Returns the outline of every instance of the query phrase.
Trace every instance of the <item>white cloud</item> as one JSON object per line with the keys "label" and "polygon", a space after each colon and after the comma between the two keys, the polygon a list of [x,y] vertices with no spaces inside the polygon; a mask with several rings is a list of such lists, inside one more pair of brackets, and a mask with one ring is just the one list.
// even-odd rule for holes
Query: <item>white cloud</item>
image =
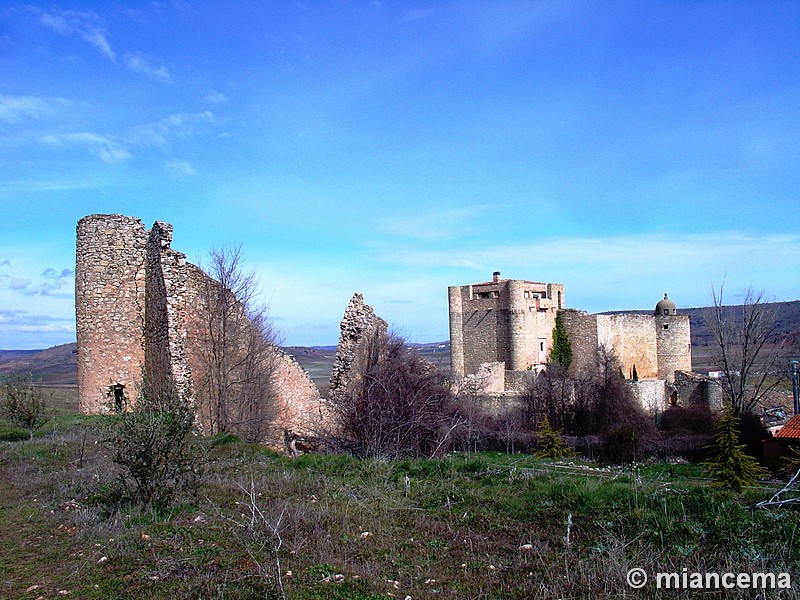
{"label": "white cloud", "polygon": [[49,114],[53,111],[52,102],[45,98],[29,96],[10,96],[0,95],[0,121],[8,123],[15,123],[24,118],[28,118],[39,119]]}
{"label": "white cloud", "polygon": [[428,18],[433,14],[435,9],[432,7],[423,9],[419,8],[415,8],[411,9],[405,13],[401,19],[402,22],[408,22],[415,21]]}
{"label": "white cloud", "polygon": [[75,327],[68,324],[47,324],[45,325],[24,325],[16,327],[16,330],[20,332],[46,332],[50,333],[57,332],[75,332]]}
{"label": "white cloud", "polygon": [[156,146],[163,147],[168,145],[170,139],[174,138],[185,139],[193,135],[197,126],[217,122],[214,115],[210,110],[197,113],[175,113],[159,121],[138,126],[131,129],[127,135],[131,143],[147,146]]}
{"label": "white cloud", "polygon": [[165,163],[165,168],[172,173],[179,176],[190,176],[196,174],[196,170],[190,161],[182,160],[172,160]]}
{"label": "white cloud", "polygon": [[214,104],[218,104],[226,102],[227,98],[225,94],[211,90],[205,96],[206,101]]}
{"label": "white cloud", "polygon": [[47,13],[41,12],[40,23],[62,35],[78,35],[101,52],[109,60],[116,63],[116,57],[106,37],[107,33],[103,19],[93,11],[83,12],[78,12],[70,10]]}
{"label": "white cloud", "polygon": [[386,264],[425,270],[444,271],[456,279],[447,285],[459,285],[486,280],[494,270],[500,270],[504,277],[565,283],[569,306],[591,311],[647,307],[666,291],[682,306],[708,305],[711,287],[725,279],[728,290],[744,290],[751,285],[783,300],[796,299],[800,277],[785,266],[793,263],[800,250],[800,235],[760,235],[738,232],[722,232],[710,234],[643,234],[627,236],[572,238],[540,238],[529,243],[474,246],[446,250],[419,248],[415,246],[382,242],[376,245],[377,260]]}
{"label": "white cloud", "polygon": [[44,144],[56,147],[73,146],[79,146],[96,155],[104,162],[109,163],[118,163],[130,159],[132,156],[130,152],[124,148],[124,142],[116,141],[108,137],[98,134],[90,132],[77,132],[68,134],[58,135],[51,134],[43,136],[40,140]]}
{"label": "white cloud", "polygon": [[130,53],[125,55],[125,63],[130,70],[161,82],[171,82],[171,77],[168,71],[165,67],[155,67],[149,60],[139,53]]}
{"label": "white cloud", "polygon": [[432,241],[449,239],[467,234],[473,229],[472,221],[492,207],[486,206],[468,206],[444,211],[425,211],[411,215],[387,218],[378,225],[381,231],[393,235],[415,239]]}

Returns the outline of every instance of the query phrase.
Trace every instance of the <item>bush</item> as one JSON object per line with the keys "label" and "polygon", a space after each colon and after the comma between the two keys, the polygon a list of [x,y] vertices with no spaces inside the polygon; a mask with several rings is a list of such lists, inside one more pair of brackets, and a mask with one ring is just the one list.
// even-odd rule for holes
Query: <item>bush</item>
{"label": "bush", "polygon": [[691,406],[681,407],[679,406],[671,407],[662,413],[660,423],[661,430],[667,433],[690,433],[707,434],[712,430],[713,424],[713,415],[707,406]]}
{"label": "bush", "polygon": [[46,409],[46,400],[42,393],[41,387],[34,382],[32,377],[25,377],[17,374],[9,377],[4,381],[2,388],[3,397],[0,406],[1,413],[15,424],[27,430],[29,439],[33,439],[34,430],[40,428],[49,420]]}
{"label": "bush", "polygon": [[326,436],[329,444],[335,449],[342,449],[360,458],[369,457],[397,458],[411,456],[431,457],[449,450],[448,438],[453,421],[449,416],[450,393],[441,375],[430,364],[408,349],[404,340],[394,337],[381,339],[378,335],[372,342],[368,351],[363,374],[358,381],[332,399],[335,419],[335,430]]}
{"label": "bush", "polygon": [[189,488],[194,484],[199,465],[199,457],[192,444],[195,413],[192,405],[180,396],[174,387],[157,390],[144,381],[136,404],[128,411],[118,416],[112,430],[109,441],[113,452],[113,461],[124,469],[119,481],[128,493],[123,493],[113,485],[111,497],[128,499],[140,505],[162,509],[168,506],[175,498],[177,494]]}
{"label": "bush", "polygon": [[754,458],[745,452],[745,445],[739,443],[739,431],[740,421],[729,407],[723,414],[716,426],[712,444],[710,448],[711,455],[706,464],[707,471],[715,481],[714,486],[725,488],[738,493],[748,486],[752,485],[769,474],[757,462]]}

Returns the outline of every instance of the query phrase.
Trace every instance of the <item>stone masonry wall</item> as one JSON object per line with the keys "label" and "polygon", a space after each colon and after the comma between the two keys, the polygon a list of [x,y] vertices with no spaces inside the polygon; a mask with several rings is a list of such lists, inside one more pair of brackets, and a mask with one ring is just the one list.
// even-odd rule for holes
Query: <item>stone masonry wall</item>
{"label": "stone masonry wall", "polygon": [[656,334],[658,363],[658,378],[672,382],[676,371],[691,371],[692,367],[691,360],[691,341],[689,316],[679,314],[666,316],[658,315],[654,317]]}
{"label": "stone masonry wall", "polygon": [[144,339],[146,271],[145,264],[146,232],[141,220],[120,215],[91,215],[81,219],[77,225],[76,268],[76,306],[77,360],[80,410],[85,413],[100,413],[113,408],[113,397],[110,386],[117,384],[123,386],[125,401],[132,401],[136,398],[143,367],[145,350]]}
{"label": "stone masonry wall", "polygon": [[552,333],[558,308],[563,307],[564,297],[563,285],[542,283],[522,280],[500,279],[498,273],[494,281],[464,286],[452,286],[448,288],[450,319],[451,359],[453,377],[457,380],[476,372],[482,364],[499,362],[504,363],[506,370],[525,371],[546,363],[552,341]]}
{"label": "stone masonry wall", "polygon": [[[135,401],[141,376],[145,372],[149,382],[156,386],[173,384],[187,401],[193,401],[192,371],[200,372],[202,348],[197,345],[202,340],[204,295],[206,284],[217,284],[199,268],[186,261],[185,255],[172,249],[172,225],[157,221],[148,233],[139,219],[118,215],[90,215],[80,220],[77,229],[76,262],[76,313],[78,349],[79,406],[83,413],[105,412],[113,399],[110,385],[123,384],[127,401]],[[312,422],[319,414],[319,394],[307,373],[292,359],[276,348],[276,368],[274,378],[276,384],[278,419],[299,429],[302,424]]]}
{"label": "stone masonry wall", "polygon": [[596,358],[598,343],[598,333],[596,321],[594,316],[582,311],[568,309],[561,312],[562,322],[567,333],[572,349],[573,358],[569,369],[571,377],[581,374],[596,371]]}
{"label": "stone masonry wall", "polygon": [[375,349],[374,343],[386,340],[388,333],[388,323],[376,315],[372,307],[364,303],[363,294],[357,293],[352,297],[345,310],[340,326],[340,336],[332,371],[330,386],[331,394],[339,394],[344,392],[348,387],[357,383],[366,366],[370,351]]}
{"label": "stone masonry wall", "polygon": [[625,377],[632,380],[634,365],[639,379],[656,379],[658,375],[658,364],[655,322],[652,315],[632,314],[618,314],[614,315],[595,315],[598,332],[598,343],[613,349],[620,362]]}

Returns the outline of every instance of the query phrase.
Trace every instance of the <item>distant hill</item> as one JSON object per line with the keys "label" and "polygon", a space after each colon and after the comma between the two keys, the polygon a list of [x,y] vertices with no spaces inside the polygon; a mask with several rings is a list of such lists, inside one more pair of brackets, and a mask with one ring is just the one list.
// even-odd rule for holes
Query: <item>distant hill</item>
{"label": "distant hill", "polygon": [[[785,338],[797,334],[800,330],[800,300],[794,301],[770,303],[770,308],[774,310],[777,323],[776,338]],[[678,312],[689,316],[691,328],[691,340],[692,346],[708,346],[713,340],[712,335],[706,324],[705,317],[710,307],[700,307],[698,308],[679,308]],[[740,321],[740,305],[722,306],[724,315]],[[652,310],[627,310],[625,311],[609,311],[600,314],[652,314]]]}
{"label": "distant hill", "polygon": [[47,382],[53,384],[73,385],[77,384],[77,364],[76,357],[77,343],[69,343],[38,351],[0,351],[0,374],[7,373],[13,373],[30,374]]}
{"label": "distant hill", "polygon": [[[49,383],[73,385],[77,383],[76,370],[76,342],[41,350],[0,350],[0,374],[16,372],[34,375]],[[292,346],[283,348],[286,353],[292,356],[307,371],[320,390],[326,391],[335,355],[335,346],[318,346],[312,347]],[[714,341],[703,317],[709,308],[682,308],[678,312],[689,315],[692,330],[693,368],[708,368],[709,346]],[[780,339],[800,334],[800,301],[771,303],[776,313],[777,329],[776,336]],[[420,354],[445,372],[450,370],[450,346],[449,341],[411,344]],[[602,314],[640,314],[653,312],[647,310],[610,311]],[[736,319],[738,306],[726,306],[722,308]]]}

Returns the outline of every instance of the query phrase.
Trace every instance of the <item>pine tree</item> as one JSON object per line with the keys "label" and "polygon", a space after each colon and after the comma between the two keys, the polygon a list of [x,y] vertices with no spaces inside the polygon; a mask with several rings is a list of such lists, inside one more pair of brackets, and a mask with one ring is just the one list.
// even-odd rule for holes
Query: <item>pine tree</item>
{"label": "pine tree", "polygon": [[563,441],[559,431],[553,430],[546,414],[540,424],[539,434],[539,443],[541,448],[536,454],[540,457],[554,459],[571,455],[571,450]]}
{"label": "pine tree", "polygon": [[571,363],[573,355],[570,341],[568,335],[564,326],[561,314],[556,315],[554,328],[552,334],[552,346],[550,354],[550,360],[558,364],[567,369]]}
{"label": "pine tree", "polygon": [[767,471],[760,466],[755,459],[744,451],[745,446],[739,443],[739,419],[728,406],[717,425],[709,448],[712,454],[705,466],[708,473],[715,481],[713,485],[731,490],[737,493],[741,492],[744,487],[756,484],[759,479],[768,476]]}

